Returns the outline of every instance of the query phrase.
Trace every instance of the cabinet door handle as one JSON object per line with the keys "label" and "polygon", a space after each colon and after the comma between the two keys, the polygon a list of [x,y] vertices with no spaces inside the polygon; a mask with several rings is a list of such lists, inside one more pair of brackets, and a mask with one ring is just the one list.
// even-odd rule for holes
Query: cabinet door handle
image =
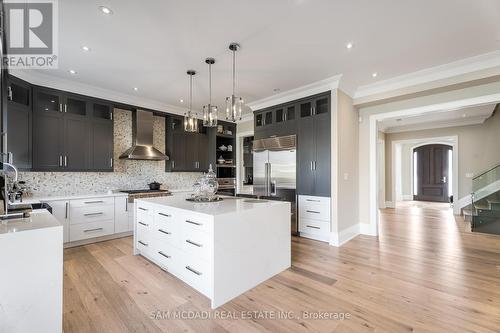
{"label": "cabinet door handle", "polygon": [[59,112],[63,112],[63,108],[62,103],[59,103]]}
{"label": "cabinet door handle", "polygon": [[307,210],[306,211],[306,212],[311,213],[319,214],[321,213],[317,211]]}
{"label": "cabinet door handle", "polygon": [[164,213],[159,213],[157,214],[165,217],[171,217],[171,215]]}
{"label": "cabinet door handle", "polygon": [[67,167],[68,161],[68,159],[66,155],[64,157],[64,167]]}
{"label": "cabinet door handle", "polygon": [[310,161],[310,167],[311,171],[315,170],[313,168],[313,161]]}
{"label": "cabinet door handle", "polygon": [[113,168],[113,158],[110,158],[110,167]]}
{"label": "cabinet door handle", "polygon": [[197,247],[203,247],[203,245],[192,241],[190,240],[186,240],[186,243],[193,245]]}
{"label": "cabinet door handle", "polygon": [[86,217],[97,216],[105,214],[102,212],[97,212],[95,213],[89,213],[83,215]]}
{"label": "cabinet door handle", "polygon": [[148,209],[142,207],[138,207],[139,210],[148,211]]}
{"label": "cabinet door handle", "polygon": [[125,211],[128,212],[128,197],[126,197],[125,200],[126,202],[125,207]]}
{"label": "cabinet door handle", "polygon": [[142,242],[144,241],[138,241],[138,243],[142,245],[147,247],[148,245],[149,244]]}
{"label": "cabinet door handle", "polygon": [[307,225],[308,228],[319,229],[321,228],[316,226]]}
{"label": "cabinet door handle", "polygon": [[320,200],[306,199],[306,201],[311,202],[320,202]]}
{"label": "cabinet door handle", "polygon": [[69,202],[66,202],[65,205],[65,219],[68,219],[68,214]]}
{"label": "cabinet door handle", "polygon": [[171,258],[171,256],[165,254],[161,251],[160,251],[157,253],[166,258]]}
{"label": "cabinet door handle", "polygon": [[203,275],[202,274],[202,273],[194,269],[189,266],[185,266],[186,269],[195,274],[199,276]]}
{"label": "cabinet door handle", "polygon": [[315,161],[313,161],[314,170],[316,170],[317,162]]}
{"label": "cabinet door handle", "polygon": [[158,229],[158,231],[164,234],[169,235],[172,233],[167,231],[166,231],[162,229]]}
{"label": "cabinet door handle", "polygon": [[8,98],[11,102],[13,99],[13,95],[11,86],[8,86]]}
{"label": "cabinet door handle", "polygon": [[148,224],[142,222],[138,222],[139,224],[144,226],[148,227]]}
{"label": "cabinet door handle", "polygon": [[84,230],[84,232],[88,232],[99,231],[103,230],[102,226],[101,228],[96,228],[92,229]]}
{"label": "cabinet door handle", "polygon": [[61,154],[59,157],[59,166],[62,167],[63,165],[63,157]]}
{"label": "cabinet door handle", "polygon": [[189,223],[194,225],[201,226],[204,224],[196,222],[189,220],[185,220],[185,222]]}
{"label": "cabinet door handle", "polygon": [[175,168],[175,161],[171,161],[172,170],[173,169]]}
{"label": "cabinet door handle", "polygon": [[67,113],[67,104],[64,104],[64,112]]}
{"label": "cabinet door handle", "polygon": [[85,204],[92,204],[103,203],[103,201],[99,200],[101,201],[89,201],[83,203]]}

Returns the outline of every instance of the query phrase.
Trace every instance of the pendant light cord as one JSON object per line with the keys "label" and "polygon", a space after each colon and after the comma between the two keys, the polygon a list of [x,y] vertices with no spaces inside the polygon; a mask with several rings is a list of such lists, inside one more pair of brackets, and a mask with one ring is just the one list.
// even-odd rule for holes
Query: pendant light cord
{"label": "pendant light cord", "polygon": [[190,74],[190,94],[189,111],[189,115],[191,115],[192,105],[192,84],[193,76],[194,75]]}
{"label": "pendant light cord", "polygon": [[212,66],[209,62],[209,108],[211,108],[211,103],[212,99],[211,101],[212,93],[212,85],[211,87],[212,81],[212,70],[211,68]]}
{"label": "pendant light cord", "polygon": [[237,51],[233,50],[232,53],[233,51],[233,69],[232,67],[233,71],[233,97],[235,94],[235,52]]}

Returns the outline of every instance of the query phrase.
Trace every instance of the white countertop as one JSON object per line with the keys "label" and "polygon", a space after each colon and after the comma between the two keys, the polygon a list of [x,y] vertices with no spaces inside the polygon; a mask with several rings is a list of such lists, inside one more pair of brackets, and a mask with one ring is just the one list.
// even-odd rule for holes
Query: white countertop
{"label": "white countertop", "polygon": [[51,213],[44,209],[34,210],[29,218],[23,218],[6,220],[0,221],[0,235],[3,234],[14,233],[38,229],[56,227],[62,227],[62,225]]}
{"label": "white countertop", "polygon": [[175,194],[168,197],[143,198],[135,200],[138,203],[143,202],[145,203],[161,205],[178,209],[191,211],[212,216],[234,213],[261,208],[270,208],[279,205],[290,205],[290,202],[263,200],[258,200],[245,198],[229,197],[223,196],[223,201],[208,203],[203,203],[187,201],[186,198],[190,197],[190,194]]}
{"label": "white countertop", "polygon": [[[129,195],[127,193],[119,192],[113,192],[111,193],[99,193],[85,194],[63,195],[44,195],[40,196],[40,195],[31,196],[23,198],[22,203],[26,203],[27,204],[45,202],[52,201],[65,200],[86,199],[108,197],[125,197]],[[15,204],[18,204],[22,202],[17,201],[16,200]]]}

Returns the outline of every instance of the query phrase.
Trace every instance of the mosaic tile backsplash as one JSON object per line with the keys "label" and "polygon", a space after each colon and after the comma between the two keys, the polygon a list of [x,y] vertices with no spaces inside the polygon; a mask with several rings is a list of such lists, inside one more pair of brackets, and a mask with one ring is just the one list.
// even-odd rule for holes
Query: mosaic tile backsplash
{"label": "mosaic tile backsplash", "polygon": [[[148,184],[154,181],[162,183],[162,189],[190,189],[195,180],[199,177],[200,173],[165,173],[165,161],[138,161],[120,160],[118,156],[132,145],[132,113],[124,110],[115,109],[114,118],[114,173],[86,172],[20,172],[19,178],[27,183],[31,194],[35,196],[56,196],[104,193],[109,190],[128,189],[141,189],[148,188]],[[165,122],[163,117],[154,117],[154,146],[165,153]]]}

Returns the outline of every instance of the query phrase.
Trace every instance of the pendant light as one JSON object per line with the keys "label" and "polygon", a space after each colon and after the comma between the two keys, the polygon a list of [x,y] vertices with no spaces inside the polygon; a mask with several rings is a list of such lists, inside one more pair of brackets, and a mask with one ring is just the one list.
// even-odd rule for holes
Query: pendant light
{"label": "pendant light", "polygon": [[218,109],[216,105],[212,105],[212,71],[211,67],[215,62],[215,58],[206,58],[205,63],[208,64],[209,70],[209,103],[203,106],[203,126],[208,127],[216,127],[218,120]]}
{"label": "pendant light", "polygon": [[231,122],[236,122],[237,120],[241,120],[241,115],[242,111],[243,99],[240,97],[235,96],[235,55],[236,51],[240,48],[240,45],[236,43],[231,43],[229,46],[229,50],[231,50],[233,54],[232,78],[233,81],[232,86],[232,95],[226,98],[226,120],[233,121]]}
{"label": "pendant light", "polygon": [[193,76],[197,73],[193,70],[188,70],[187,73],[189,75],[190,79],[189,101],[189,107],[188,112],[184,114],[184,130],[187,132],[198,132],[198,123],[197,114],[192,112],[192,100],[193,80]]}

